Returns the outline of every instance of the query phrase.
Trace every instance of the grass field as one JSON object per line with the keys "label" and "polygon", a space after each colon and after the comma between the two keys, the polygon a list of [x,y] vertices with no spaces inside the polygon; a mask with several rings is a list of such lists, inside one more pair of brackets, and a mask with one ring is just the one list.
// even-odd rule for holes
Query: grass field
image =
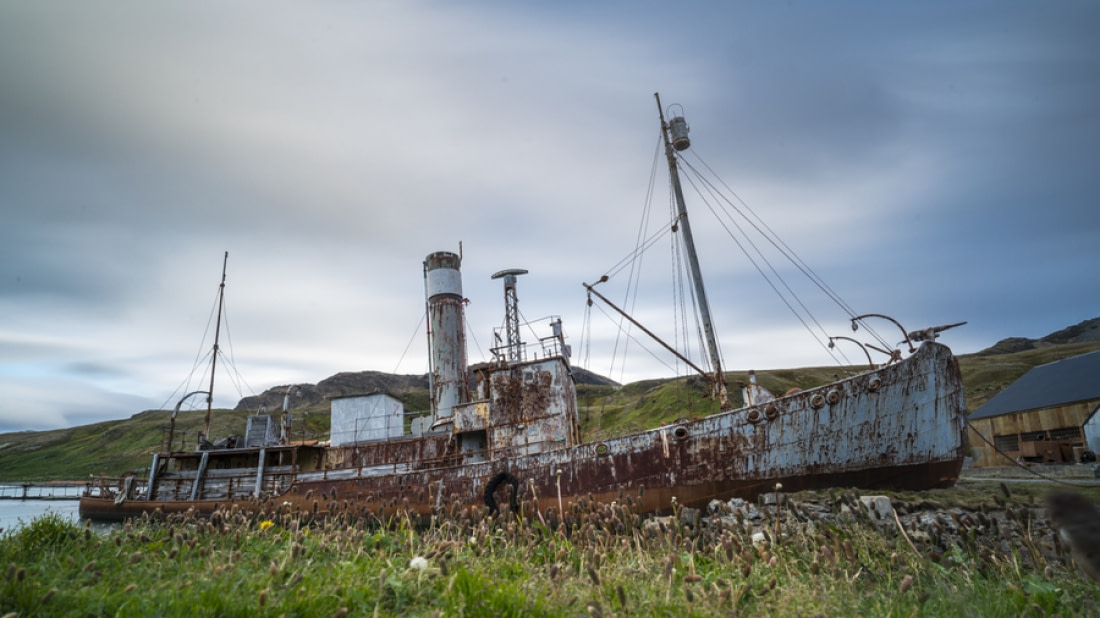
{"label": "grass field", "polygon": [[1014,489],[988,482],[965,489],[891,495],[893,510],[887,515],[864,508],[859,496],[852,491],[810,492],[781,497],[778,505],[728,504],[715,515],[644,518],[632,512],[630,495],[613,506],[582,501],[565,512],[489,517],[484,510],[443,513],[426,526],[398,518],[383,522],[345,516],[313,524],[276,511],[249,518],[235,511],[204,520],[181,516],[162,522],[142,521],[98,533],[49,514],[0,537],[0,616],[351,616],[374,615],[452,616],[1095,616],[1100,609],[1100,587],[1084,577],[1042,515],[1042,496],[1049,488],[1032,485]]}

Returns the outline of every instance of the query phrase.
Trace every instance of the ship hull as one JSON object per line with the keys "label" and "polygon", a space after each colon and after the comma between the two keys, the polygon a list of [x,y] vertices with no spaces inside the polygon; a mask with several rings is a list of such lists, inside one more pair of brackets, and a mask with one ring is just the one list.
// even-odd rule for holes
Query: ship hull
{"label": "ship hull", "polygon": [[[846,486],[867,489],[918,490],[952,486],[959,476],[965,451],[965,407],[958,363],[947,347],[931,342],[903,361],[824,386],[758,405],[612,439],[538,453],[463,464],[448,458],[321,470],[283,470],[266,474],[255,468],[242,468],[242,477],[261,475],[272,489],[252,498],[177,500],[118,499],[111,495],[85,495],[80,502],[80,516],[100,520],[119,520],[149,512],[207,514],[234,506],[246,511],[283,511],[321,517],[342,514],[387,517],[401,513],[428,515],[467,507],[484,508],[488,488],[502,506],[509,502],[509,487],[514,487],[525,512],[537,508],[540,513],[566,510],[580,499],[626,503],[639,512],[668,512],[676,505],[703,509],[713,500],[750,499],[781,484],[783,492]],[[138,486],[131,495],[145,496],[143,487]]]}

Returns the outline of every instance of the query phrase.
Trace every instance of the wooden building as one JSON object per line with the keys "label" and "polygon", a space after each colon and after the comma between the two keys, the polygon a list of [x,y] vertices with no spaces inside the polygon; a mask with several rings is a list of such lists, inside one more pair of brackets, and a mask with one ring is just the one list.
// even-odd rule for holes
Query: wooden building
{"label": "wooden building", "polygon": [[976,466],[993,466],[1008,465],[1014,460],[1049,463],[1091,461],[1100,449],[1100,350],[1035,367],[969,416],[969,435]]}

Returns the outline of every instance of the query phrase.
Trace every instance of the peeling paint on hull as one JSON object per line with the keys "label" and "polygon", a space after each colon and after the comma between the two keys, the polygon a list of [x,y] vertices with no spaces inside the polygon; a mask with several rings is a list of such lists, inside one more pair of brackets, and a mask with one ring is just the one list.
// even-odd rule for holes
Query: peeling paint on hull
{"label": "peeling paint on hull", "polygon": [[[216,499],[127,499],[117,504],[111,495],[87,495],[81,499],[80,516],[113,521],[151,511],[208,513],[234,504],[245,510],[284,508],[321,517],[342,512],[367,512],[382,517],[404,511],[428,516],[438,509],[482,506],[488,479],[503,471],[518,479],[519,498],[542,512],[586,498],[607,502],[629,499],[639,512],[666,512],[674,499],[682,506],[703,507],[714,499],[751,498],[782,483],[784,491],[846,486],[873,489],[918,490],[950,486],[958,479],[965,451],[965,407],[958,363],[947,347],[929,341],[906,360],[858,376],[756,406],[608,440],[524,455],[494,457],[487,461],[460,465],[444,456],[411,463],[407,470],[387,472],[379,463],[315,471],[273,472],[270,476],[285,475],[284,491],[266,493],[259,498],[235,497]],[[241,468],[241,478],[257,477],[257,468]],[[133,495],[144,495],[140,484]]]}

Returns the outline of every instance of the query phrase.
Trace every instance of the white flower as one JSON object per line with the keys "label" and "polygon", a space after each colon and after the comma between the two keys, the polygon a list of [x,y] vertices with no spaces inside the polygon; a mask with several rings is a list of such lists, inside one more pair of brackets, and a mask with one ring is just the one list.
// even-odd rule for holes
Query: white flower
{"label": "white flower", "polygon": [[416,556],[411,559],[409,564],[410,568],[422,571],[426,570],[428,567],[428,560],[420,556]]}

